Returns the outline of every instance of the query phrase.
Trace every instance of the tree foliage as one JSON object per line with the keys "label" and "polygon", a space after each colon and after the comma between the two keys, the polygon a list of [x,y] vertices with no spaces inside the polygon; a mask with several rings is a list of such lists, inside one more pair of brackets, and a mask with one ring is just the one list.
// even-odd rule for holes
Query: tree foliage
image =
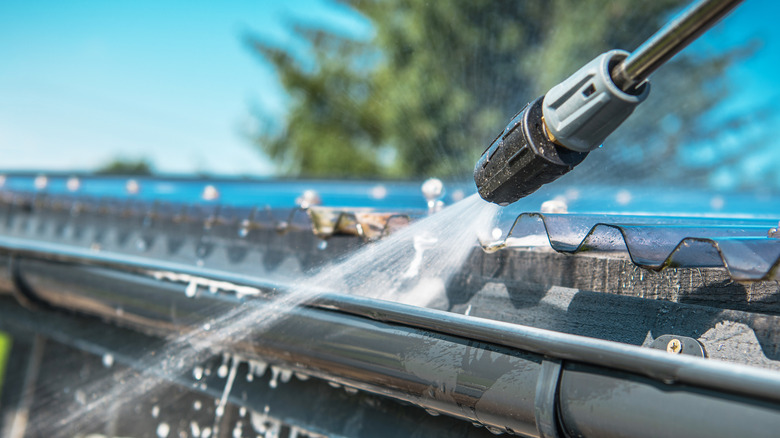
{"label": "tree foliage", "polygon": [[96,170],[95,171],[96,174],[109,175],[127,175],[148,176],[153,174],[153,168],[147,159],[139,159],[137,160],[121,158],[117,158],[103,165]]}
{"label": "tree foliage", "polygon": [[[296,30],[310,45],[312,58],[297,56],[254,36],[251,48],[271,62],[292,99],[284,126],[266,130],[255,140],[285,173],[309,176],[465,177],[470,174],[479,155],[515,112],[599,54],[613,48],[634,49],[687,1],[671,0],[640,2],[629,0],[560,0],[544,1],[478,0],[447,2],[412,0],[346,0],[347,4],[371,21],[375,33],[369,41],[351,38],[333,30],[296,24]],[[585,162],[591,171],[578,173],[603,181],[661,173],[671,178],[686,173],[678,166],[669,165],[684,143],[701,132],[696,120],[727,92],[720,73],[731,62],[734,53],[717,53],[705,57],[679,56],[654,77],[652,95],[623,128],[608,139],[609,154],[597,149]]]}

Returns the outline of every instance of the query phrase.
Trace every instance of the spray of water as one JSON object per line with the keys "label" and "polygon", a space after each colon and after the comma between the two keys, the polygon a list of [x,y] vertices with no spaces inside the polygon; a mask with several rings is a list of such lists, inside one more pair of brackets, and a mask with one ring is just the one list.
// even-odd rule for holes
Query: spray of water
{"label": "spray of water", "polygon": [[[153,389],[163,381],[171,380],[183,375],[208,358],[230,348],[225,342],[238,342],[250,336],[261,336],[263,331],[284,317],[290,309],[324,291],[335,291],[422,306],[446,306],[446,285],[484,234],[490,232],[497,208],[474,195],[395,233],[390,237],[366,246],[344,259],[322,268],[311,276],[284,287],[288,292],[270,301],[250,300],[208,320],[199,326],[168,340],[166,344],[137,361],[139,371],[122,371],[94,382],[81,389],[86,396],[80,409],[63,412],[52,405],[32,424],[34,436],[65,436],[81,430],[80,426],[105,421],[107,406],[131,401]],[[219,405],[223,407],[231,388],[227,385]],[[237,364],[234,359],[228,378],[232,382]],[[215,424],[219,423],[220,409]]]}

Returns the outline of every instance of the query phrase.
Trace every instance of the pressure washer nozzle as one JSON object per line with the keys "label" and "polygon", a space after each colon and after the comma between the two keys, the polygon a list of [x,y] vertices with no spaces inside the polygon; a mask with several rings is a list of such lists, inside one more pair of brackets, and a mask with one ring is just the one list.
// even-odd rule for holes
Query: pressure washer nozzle
{"label": "pressure washer nozzle", "polygon": [[546,95],[529,104],[513,118],[504,130],[485,151],[477,163],[474,176],[480,195],[486,200],[502,205],[510,204],[538,190],[542,185],[552,182],[571,170],[577,165],[627,118],[638,104],[645,100],[649,92],[649,85],[647,81],[637,89],[625,92],[616,86],[609,75],[612,67],[628,56],[627,52],[615,50],[600,55],[557,86],[553,87]]}
{"label": "pressure washer nozzle", "polygon": [[542,119],[542,98],[538,98],[518,113],[481,156],[475,167],[474,178],[481,197],[486,200],[501,205],[507,205],[534,192],[544,184],[551,182],[569,171],[586,157],[588,153],[576,152],[556,144],[550,140]]}
{"label": "pressure washer nozzle", "polygon": [[646,99],[650,87],[645,78],[737,6],[744,0],[698,0],[668,23],[632,53],[616,50],[604,53],[584,66],[570,77],[553,88],[544,96],[529,104],[511,120],[504,130],[483,153],[476,165],[474,175],[479,194],[486,200],[503,206],[512,203],[560,177],[582,161],[590,151],[598,147],[633,111],[635,107]]}

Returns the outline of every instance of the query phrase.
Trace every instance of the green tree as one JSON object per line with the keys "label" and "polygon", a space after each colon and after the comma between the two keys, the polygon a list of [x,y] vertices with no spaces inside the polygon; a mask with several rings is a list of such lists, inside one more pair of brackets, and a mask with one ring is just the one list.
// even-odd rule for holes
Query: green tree
{"label": "green tree", "polygon": [[96,174],[111,175],[125,175],[148,176],[153,174],[153,167],[147,159],[140,159],[136,160],[123,158],[117,158],[98,168],[95,172]]}
{"label": "green tree", "polygon": [[[314,60],[288,52],[256,37],[250,40],[254,50],[273,64],[292,99],[283,127],[265,130],[255,141],[286,173],[308,176],[466,177],[480,154],[516,111],[602,52],[613,48],[634,49],[688,0],[636,2],[629,0],[559,0],[547,1],[475,0],[459,2],[418,1],[346,0],[347,4],[372,21],[375,35],[368,41],[350,38],[332,30],[297,24],[295,28],[309,44]],[[597,149],[585,162],[590,169],[580,177],[607,181],[629,177],[639,178],[660,172],[667,177],[682,177],[686,172],[678,166],[669,165],[683,144],[701,131],[695,120],[727,93],[720,75],[735,55],[731,52],[695,57],[682,54],[653,77],[652,95],[623,128],[608,139],[609,154]]]}

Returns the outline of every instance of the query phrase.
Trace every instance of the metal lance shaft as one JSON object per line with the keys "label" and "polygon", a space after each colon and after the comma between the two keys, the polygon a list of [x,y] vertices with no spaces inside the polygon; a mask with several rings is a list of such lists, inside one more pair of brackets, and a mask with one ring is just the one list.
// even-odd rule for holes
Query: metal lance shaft
{"label": "metal lance shaft", "polygon": [[614,67],[611,72],[611,76],[616,85],[623,91],[628,91],[643,81],[652,73],[706,31],[737,6],[745,0],[700,0],[683,11],[680,15],[669,22],[646,41],[625,59]]}

